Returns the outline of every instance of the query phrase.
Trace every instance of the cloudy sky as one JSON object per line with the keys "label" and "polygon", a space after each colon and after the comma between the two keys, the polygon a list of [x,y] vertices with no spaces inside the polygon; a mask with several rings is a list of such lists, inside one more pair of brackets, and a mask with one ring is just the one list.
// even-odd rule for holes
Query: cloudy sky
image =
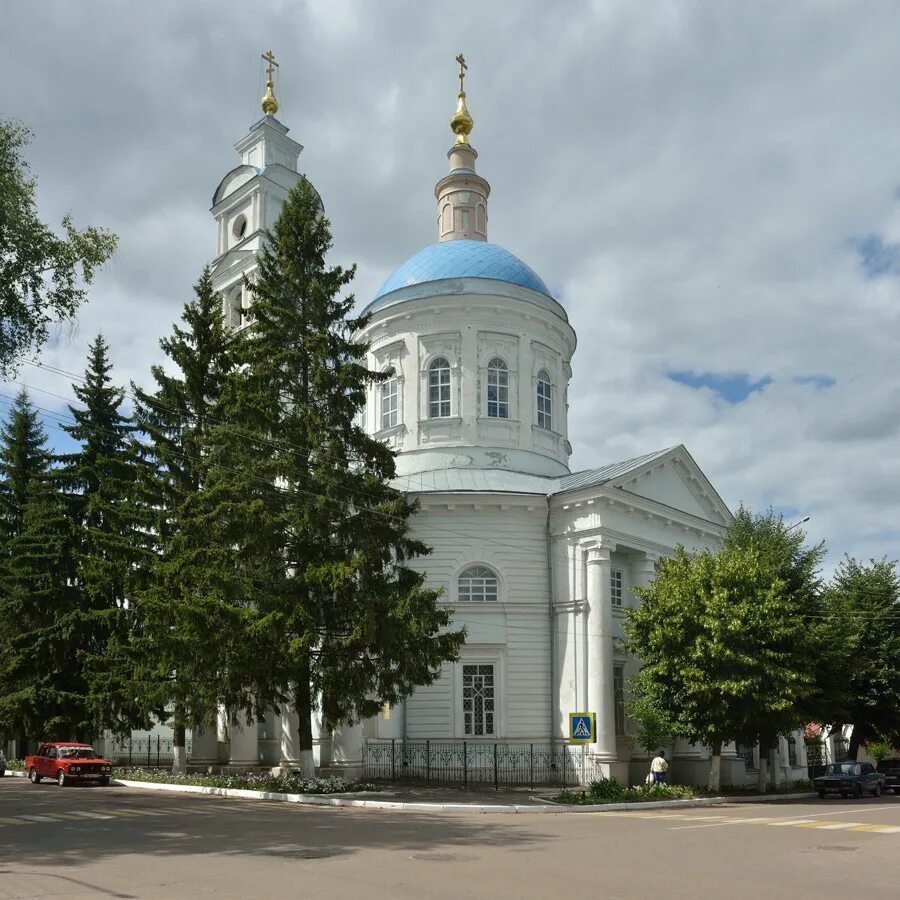
{"label": "cloudy sky", "polygon": [[[265,80],[260,52],[271,47],[279,60],[279,117],[305,147],[300,166],[320,190],[335,232],[334,262],[357,262],[356,296],[365,303],[398,263],[435,238],[433,185],[445,172],[456,86],[454,56],[462,48],[470,65],[467,87],[480,172],[492,182],[490,238],[529,262],[565,306],[580,338],[570,395],[574,469],[590,467],[684,442],[729,505],[773,506],[791,519],[809,515],[809,538],[827,540],[830,566],[845,552],[864,557],[900,554],[900,33],[894,0],[779,2],[584,0],[437,3],[426,0],[287,0],[171,2],[6,0],[0,44],[0,116],[23,120],[35,133],[27,155],[39,182],[40,212],[50,222],[70,211],[78,224],[104,224],[120,234],[120,251],[98,278],[75,330],[62,330],[41,358],[68,371],[82,371],[86,344],[100,328],[108,336],[120,379],[146,382],[148,368],[215,244],[209,200],[221,177],[237,163],[233,145],[257,118]],[[68,381],[25,365],[20,375],[40,407],[62,409]]]}

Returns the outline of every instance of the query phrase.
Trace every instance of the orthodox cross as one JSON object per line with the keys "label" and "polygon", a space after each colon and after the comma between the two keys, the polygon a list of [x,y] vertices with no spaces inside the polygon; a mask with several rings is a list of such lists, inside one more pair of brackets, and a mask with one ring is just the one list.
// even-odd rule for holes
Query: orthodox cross
{"label": "orthodox cross", "polygon": [[464,93],[464,83],[465,73],[467,69],[467,65],[462,52],[457,55],[456,60],[459,65],[460,93]]}
{"label": "orthodox cross", "polygon": [[275,60],[274,54],[270,49],[264,54],[262,55],[262,59],[268,63],[267,70],[267,77],[270,82],[273,80],[273,75],[274,69],[279,67],[279,65]]}

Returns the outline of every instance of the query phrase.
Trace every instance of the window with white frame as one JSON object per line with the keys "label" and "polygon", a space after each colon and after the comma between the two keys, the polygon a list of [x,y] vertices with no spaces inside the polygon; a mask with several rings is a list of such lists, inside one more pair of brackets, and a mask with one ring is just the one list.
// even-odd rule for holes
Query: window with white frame
{"label": "window with white frame", "polygon": [[462,668],[462,695],[463,735],[477,737],[495,735],[495,668],[493,664],[464,664]]}
{"label": "window with white frame", "polygon": [[624,666],[613,666],[613,673],[614,708],[615,712],[615,731],[616,735],[625,735],[625,729],[624,679]]}
{"label": "window with white frame", "polygon": [[538,375],[537,388],[537,424],[540,429],[552,430],[552,387],[549,375],[546,370],[542,370]]}
{"label": "window with white frame", "polygon": [[395,375],[385,381],[381,386],[380,421],[380,428],[385,429],[392,428],[398,424],[398,414],[399,380]]}
{"label": "window with white frame", "polygon": [[458,598],[460,602],[494,602],[498,600],[498,576],[490,569],[483,566],[474,566],[467,569],[458,577]]}
{"label": "window with white frame", "polygon": [[498,357],[490,360],[487,371],[487,417],[509,419],[509,372],[506,362]]}
{"label": "window with white frame", "polygon": [[449,362],[444,357],[438,357],[429,364],[428,381],[429,418],[436,418],[449,417],[451,413],[451,375]]}
{"label": "window with white frame", "polygon": [[611,582],[611,600],[612,606],[621,608],[623,605],[623,572],[619,569],[612,569],[610,574]]}

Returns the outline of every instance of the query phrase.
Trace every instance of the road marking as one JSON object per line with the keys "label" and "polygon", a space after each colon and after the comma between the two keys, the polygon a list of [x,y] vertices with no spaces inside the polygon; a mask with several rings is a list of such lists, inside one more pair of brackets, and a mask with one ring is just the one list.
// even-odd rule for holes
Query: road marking
{"label": "road marking", "polygon": [[155,811],[140,809],[131,809],[127,810],[110,810],[110,812],[114,812],[126,815],[141,815],[158,816],[165,815],[165,813],[161,811]]}
{"label": "road marking", "polygon": [[82,817],[100,819],[110,819],[115,817],[108,814],[88,811],[77,811],[73,814]]}
{"label": "road marking", "polygon": [[819,826],[823,830],[840,830],[855,827],[866,823],[852,822],[846,822],[844,823],[835,823]]}
{"label": "road marking", "polygon": [[5,825],[19,825],[28,824],[27,822],[20,819],[12,818],[0,818],[0,824]]}
{"label": "road marking", "polygon": [[791,826],[804,823],[804,822],[815,821],[810,817],[806,817],[802,818],[793,818],[785,820],[778,820],[767,823],[771,826],[780,827]]}
{"label": "road marking", "polygon": [[52,816],[27,814],[19,815],[19,818],[36,822],[55,822],[60,820]]}
{"label": "road marking", "polygon": [[812,820],[809,821],[797,823],[797,827],[801,827],[818,828],[831,824],[829,820]]}
{"label": "road marking", "polygon": [[892,826],[872,824],[853,826],[849,830],[857,832],[897,833],[900,832],[900,827],[896,826]]}

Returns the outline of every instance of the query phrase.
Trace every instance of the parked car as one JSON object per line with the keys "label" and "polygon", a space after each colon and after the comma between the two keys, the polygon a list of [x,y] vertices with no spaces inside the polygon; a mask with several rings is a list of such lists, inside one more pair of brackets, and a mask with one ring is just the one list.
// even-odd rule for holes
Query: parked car
{"label": "parked car", "polygon": [[814,786],[820,798],[824,798],[828,793],[839,793],[843,798],[852,794],[859,797],[869,792],[877,797],[881,795],[885,782],[885,775],[876,771],[872,763],[846,762],[829,764],[826,768],[824,774],[814,779]]}
{"label": "parked car", "polygon": [[877,763],[876,771],[885,775],[885,790],[890,789],[896,794],[900,794],[900,758],[893,758],[889,759],[885,759]]}
{"label": "parked car", "polygon": [[109,761],[98,756],[91,745],[77,742],[49,742],[41,745],[36,754],[26,757],[25,768],[32,783],[37,785],[43,778],[54,779],[61,787],[73,781],[93,780],[104,786],[109,784],[112,765]]}

